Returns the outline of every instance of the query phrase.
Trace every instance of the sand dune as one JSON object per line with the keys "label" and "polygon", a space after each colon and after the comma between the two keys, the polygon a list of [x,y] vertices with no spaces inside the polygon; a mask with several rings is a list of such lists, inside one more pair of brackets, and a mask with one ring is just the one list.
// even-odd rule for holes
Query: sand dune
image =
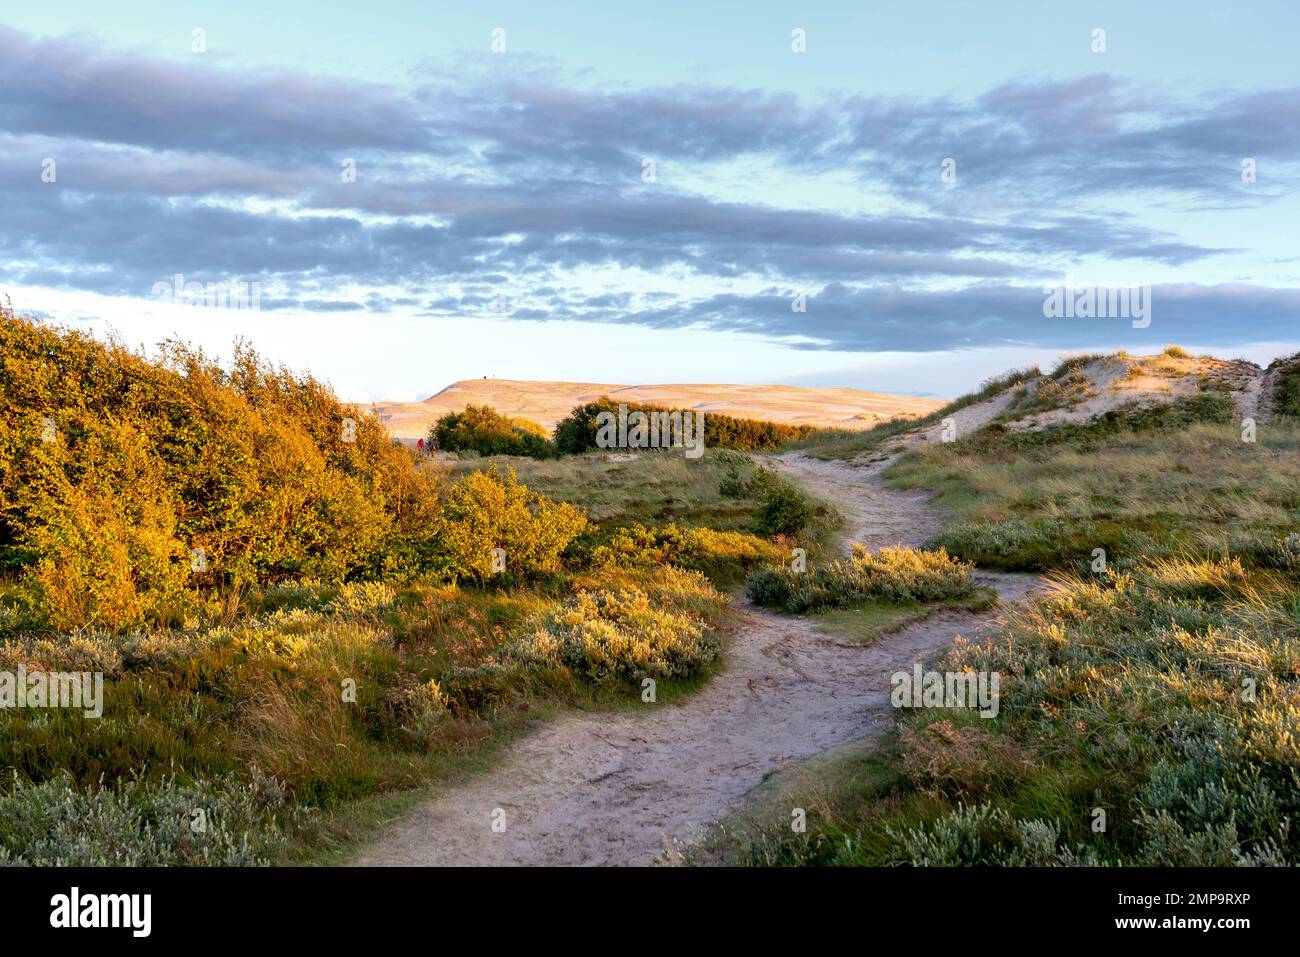
{"label": "sand dune", "polygon": [[550,428],[575,406],[607,395],[618,401],[647,403],[790,423],[861,428],[901,415],[923,415],[942,405],[942,400],[895,395],[842,388],[815,388],[772,385],[672,384],[632,386],[619,384],[490,379],[458,381],[423,402],[379,404],[378,410],[391,432],[399,438],[414,438],[426,434],[431,424],[445,412],[462,410],[468,404],[489,405],[506,415],[526,417]]}

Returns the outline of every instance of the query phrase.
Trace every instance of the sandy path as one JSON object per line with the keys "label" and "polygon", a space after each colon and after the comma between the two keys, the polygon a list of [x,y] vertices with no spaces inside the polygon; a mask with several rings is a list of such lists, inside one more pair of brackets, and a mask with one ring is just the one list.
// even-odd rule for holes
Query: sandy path
{"label": "sandy path", "polygon": [[[676,843],[692,839],[774,770],[881,729],[893,720],[888,700],[889,675],[925,657],[958,634],[972,637],[997,616],[946,609],[863,647],[817,633],[810,622],[746,607],[728,639],[725,667],[706,687],[677,704],[645,704],[640,712],[574,714],[555,720],[512,746],[491,770],[443,790],[390,826],[354,863],[369,865],[645,865]],[[887,490],[880,481],[878,467],[866,469],[786,455],[780,465],[845,511],[852,539],[871,545],[920,544],[937,524],[922,495]],[[1033,585],[1032,577],[979,573],[1006,598],[1020,597]],[[504,830],[492,828],[494,816],[505,821]]]}

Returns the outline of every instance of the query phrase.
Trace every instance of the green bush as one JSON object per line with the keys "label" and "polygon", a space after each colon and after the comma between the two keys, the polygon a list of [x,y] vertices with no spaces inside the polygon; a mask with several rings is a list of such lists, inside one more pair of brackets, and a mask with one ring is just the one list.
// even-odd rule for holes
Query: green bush
{"label": "green bush", "polygon": [[609,683],[636,686],[646,677],[658,680],[690,678],[698,674],[721,655],[721,639],[700,620],[690,615],[661,608],[641,589],[610,589],[581,593],[558,609],[542,615],[510,646],[508,657],[533,667],[559,664],[584,680],[599,684]]}
{"label": "green bush", "polygon": [[[790,441],[807,437],[813,428],[805,425],[791,425],[756,419],[706,413],[704,417],[704,446],[744,451],[774,451]],[[598,418],[604,411],[618,417],[621,404],[607,397],[575,407],[555,428],[554,441],[559,453],[576,454],[597,450]],[[639,403],[623,403],[629,415],[634,412],[670,414],[693,411]]]}
{"label": "green bush", "polygon": [[449,452],[472,452],[487,456],[508,455],[548,458],[558,453],[542,426],[528,419],[507,417],[488,406],[469,405],[461,412],[447,413],[439,418],[430,429],[426,440],[432,448]]}
{"label": "green bush", "polygon": [[566,503],[553,502],[533,492],[519,482],[513,470],[500,471],[494,464],[489,470],[471,473],[453,485],[443,497],[437,531],[434,564],[440,573],[453,580],[466,579],[482,581],[494,576],[494,550],[503,549],[507,572],[527,575],[559,571],[561,554],[587,527],[587,520],[580,509]]}
{"label": "green bush", "polygon": [[761,469],[756,474],[750,489],[750,494],[757,494],[759,502],[753,517],[752,528],[757,534],[771,536],[791,536],[797,534],[810,524],[816,508],[803,492],[792,483],[768,469]]}
{"label": "green bush", "polygon": [[127,866],[265,866],[281,851],[288,837],[301,823],[298,815],[286,807],[281,784],[254,769],[249,782],[232,775],[183,783],[172,775],[150,784],[137,779],[112,787],[76,790],[67,779],[54,778],[39,784],[16,781],[8,792],[0,796],[0,866],[114,867]]}
{"label": "green bush", "polygon": [[434,475],[416,468],[414,455],[390,439],[376,417],[339,402],[326,385],[267,364],[246,348],[237,348],[230,370],[179,343],[164,343],[156,360],[77,331],[63,331],[16,315],[0,309],[0,562],[24,577],[57,628],[96,623],[120,628],[165,619],[204,589],[240,589],[308,576],[334,582],[414,571],[429,548],[437,505]]}

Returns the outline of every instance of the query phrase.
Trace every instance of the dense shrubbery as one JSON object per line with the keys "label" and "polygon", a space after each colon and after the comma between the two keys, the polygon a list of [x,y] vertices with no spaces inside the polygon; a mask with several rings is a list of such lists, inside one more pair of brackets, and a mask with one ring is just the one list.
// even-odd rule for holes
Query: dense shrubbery
{"label": "dense shrubbery", "polygon": [[[539,616],[507,650],[509,658],[534,666],[561,665],[579,678],[596,683],[624,683],[635,687],[643,678],[661,680],[690,678],[698,674],[721,655],[721,640],[696,617],[656,606],[645,592],[638,589],[606,590],[582,592],[559,608]],[[703,592],[708,586],[700,576],[698,587]],[[683,577],[699,573],[679,572]]]}
{"label": "dense shrubbery", "polygon": [[485,575],[494,548],[505,548],[512,572],[554,571],[559,553],[584,526],[576,511],[532,495],[509,475],[476,476],[439,492],[433,472],[387,435],[376,417],[341,403],[324,383],[267,364],[246,348],[237,348],[230,370],[178,343],[166,343],[156,361],[77,332],[62,331],[4,312],[0,321],[0,566],[15,571],[55,629],[175,623],[200,610],[215,596],[236,596],[250,588],[310,577],[324,582],[401,577],[431,571],[452,578]]}
{"label": "dense shrubbery", "polygon": [[178,343],[167,343],[156,361],[77,332],[61,331],[5,313],[0,319],[0,553],[42,597],[56,628],[100,624],[117,627],[168,617],[189,586],[239,588],[306,575],[332,580],[413,569],[437,528],[433,475],[414,469],[412,456],[389,439],[376,419],[341,404],[326,385],[267,365],[249,350],[238,348],[230,371]]}
{"label": "dense shrubbery", "polygon": [[489,406],[467,405],[463,411],[448,413],[439,418],[430,429],[426,442],[434,449],[451,452],[472,451],[486,456],[509,455],[547,458],[556,454],[555,447],[543,426],[528,419],[504,416]]}
{"label": "dense shrubbery", "polygon": [[301,824],[299,813],[285,806],[285,796],[279,783],[254,770],[251,782],[232,775],[183,783],[170,776],[157,782],[129,781],[120,788],[75,789],[65,778],[55,778],[40,784],[19,783],[8,793],[0,795],[0,866],[96,867],[205,865],[216,866],[265,866],[283,850],[284,843]]}
{"label": "dense shrubbery", "polygon": [[529,574],[559,571],[561,552],[588,526],[581,511],[571,505],[549,501],[518,482],[512,469],[502,473],[494,466],[489,470],[469,474],[449,489],[443,498],[440,531],[435,548],[436,566],[450,577],[483,580],[493,574],[493,549],[503,549],[507,572]]}
{"label": "dense shrubbery", "polygon": [[751,575],[747,587],[747,596],[757,604],[797,613],[833,608],[848,607],[874,601],[894,603],[945,601],[968,597],[975,591],[970,578],[971,567],[949,557],[945,551],[924,551],[903,547],[885,547],[873,553],[855,544],[851,558],[831,562],[798,572],[786,567],[763,568]]}
{"label": "dense shrubbery", "polygon": [[592,552],[592,563],[598,567],[634,567],[672,564],[687,569],[702,571],[714,579],[723,578],[732,570],[746,570],[759,564],[783,560],[785,551],[766,540],[744,532],[720,531],[708,528],[686,528],[670,523],[664,526],[647,528],[639,524],[616,529],[607,543],[596,546]]}
{"label": "dense shrubbery", "polygon": [[[777,449],[789,441],[806,437],[812,430],[811,426],[782,424],[769,421],[707,413],[704,416],[705,446],[743,451],[769,451]],[[598,400],[575,407],[566,418],[557,423],[554,433],[555,444],[560,453],[575,454],[597,450],[598,418],[603,411],[618,417],[620,403],[607,397]],[[634,412],[651,413],[679,413],[683,411],[648,404],[624,403],[629,415]]]}

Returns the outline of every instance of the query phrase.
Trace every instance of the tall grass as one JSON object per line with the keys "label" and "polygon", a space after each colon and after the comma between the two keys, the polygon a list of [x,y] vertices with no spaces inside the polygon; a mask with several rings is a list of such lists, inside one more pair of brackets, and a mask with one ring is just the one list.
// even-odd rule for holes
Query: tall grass
{"label": "tall grass", "polygon": [[[938,538],[960,557],[1015,568],[1055,568],[1049,593],[1010,613],[994,641],[956,645],[932,666],[944,672],[997,673],[1001,678],[998,716],[989,720],[971,708],[906,710],[880,749],[836,757],[813,784],[798,782],[716,833],[696,851],[697,859],[757,864],[1070,865],[1224,866],[1300,864],[1300,611],[1300,425],[1277,421],[1250,444],[1224,418],[1218,396],[1206,402],[1027,435],[992,429],[963,441],[917,451],[899,462],[892,473],[901,485],[938,489],[940,503],[955,520]],[[809,808],[807,833],[795,835],[788,826],[789,806]]]}
{"label": "tall grass", "polygon": [[939,409],[920,417],[892,419],[861,431],[834,429],[817,430],[805,438],[787,443],[784,448],[791,451],[800,451],[814,458],[851,460],[878,448],[887,440],[905,431],[919,427],[923,428],[938,423],[955,412],[991,397],[1009,388],[1041,377],[1041,371],[1036,365],[1008,372],[985,381],[977,391],[961,396]]}

